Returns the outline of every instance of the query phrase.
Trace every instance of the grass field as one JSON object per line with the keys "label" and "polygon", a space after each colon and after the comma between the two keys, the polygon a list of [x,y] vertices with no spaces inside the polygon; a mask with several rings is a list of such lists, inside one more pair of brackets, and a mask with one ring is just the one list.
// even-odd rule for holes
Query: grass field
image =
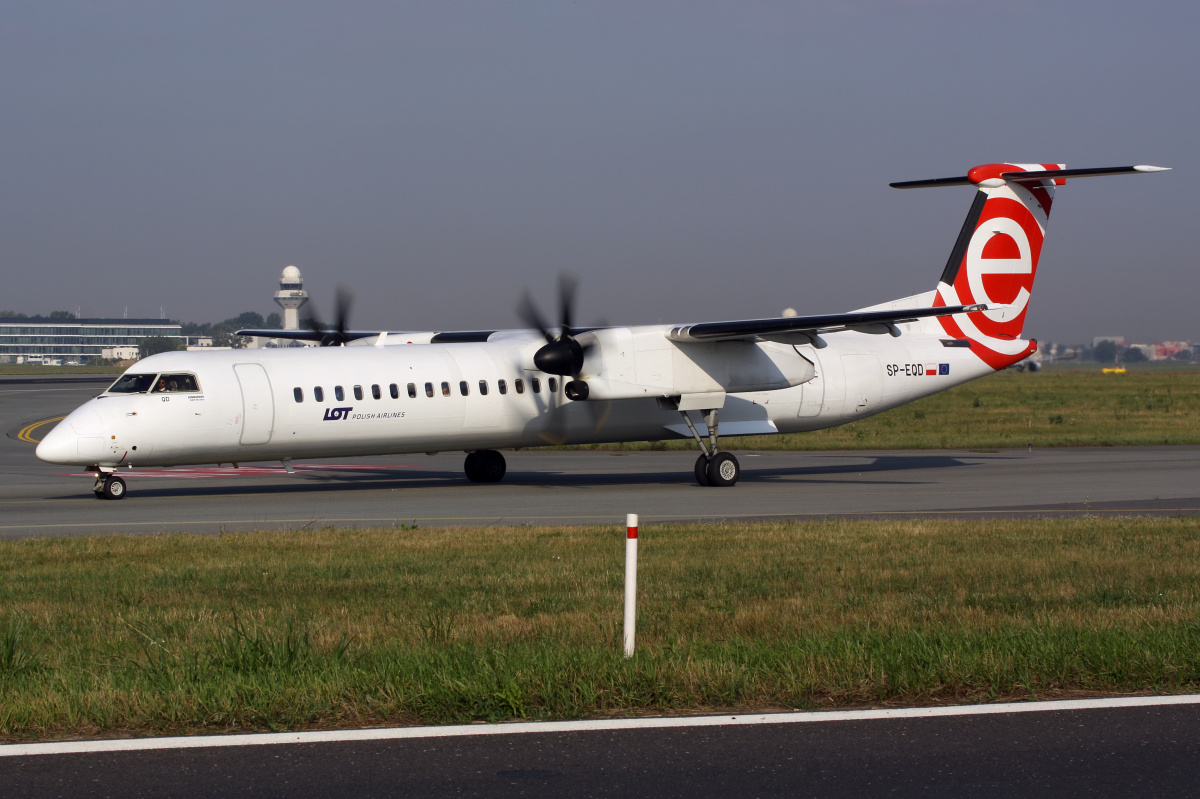
{"label": "grass field", "polygon": [[976,701],[1119,692],[1193,691],[1200,687],[1200,518],[1085,518],[1072,520],[852,522],[647,527],[642,530],[638,655],[627,661],[620,656],[623,529],[551,527],[300,531],[213,536],[62,538],[0,543],[0,738],[24,740],[74,736],[563,718],[682,712]]}
{"label": "grass field", "polygon": [[[987,449],[1032,446],[1039,447],[1185,444],[1200,444],[1200,370],[1132,369],[1124,375],[1103,374],[1098,364],[1093,368],[1070,370],[1061,368],[1034,373],[1002,372],[848,425],[809,433],[725,439],[727,448],[750,450],[917,449],[926,448]],[[694,441],[681,439],[677,441],[586,447],[600,449],[695,449]]]}

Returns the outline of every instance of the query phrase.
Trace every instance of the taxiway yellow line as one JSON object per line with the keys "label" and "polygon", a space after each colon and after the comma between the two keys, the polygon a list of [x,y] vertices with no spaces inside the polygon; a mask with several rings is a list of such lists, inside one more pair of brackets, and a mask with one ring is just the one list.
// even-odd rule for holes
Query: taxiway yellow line
{"label": "taxiway yellow line", "polygon": [[23,428],[18,432],[17,439],[31,443],[40,443],[40,439],[36,439],[32,437],[32,433],[39,428],[48,424],[60,421],[65,418],[65,415],[50,418],[31,423]]}

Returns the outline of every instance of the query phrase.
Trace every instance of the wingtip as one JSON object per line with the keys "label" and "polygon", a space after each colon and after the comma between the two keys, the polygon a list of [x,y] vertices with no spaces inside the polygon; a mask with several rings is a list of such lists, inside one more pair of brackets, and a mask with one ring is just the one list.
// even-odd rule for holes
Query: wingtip
{"label": "wingtip", "polygon": [[1150,173],[1155,172],[1169,171],[1173,168],[1147,165],[1136,165],[1132,168],[1136,171]]}

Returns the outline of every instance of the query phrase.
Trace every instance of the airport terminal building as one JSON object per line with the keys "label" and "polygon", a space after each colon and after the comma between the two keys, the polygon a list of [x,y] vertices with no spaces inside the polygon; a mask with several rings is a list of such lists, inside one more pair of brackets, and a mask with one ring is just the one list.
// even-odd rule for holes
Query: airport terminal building
{"label": "airport terminal building", "polygon": [[0,317],[0,362],[17,363],[85,363],[93,358],[102,357],[102,350],[118,347],[136,347],[142,338],[159,336],[184,340],[180,324],[162,319],[51,318],[39,317],[18,318]]}

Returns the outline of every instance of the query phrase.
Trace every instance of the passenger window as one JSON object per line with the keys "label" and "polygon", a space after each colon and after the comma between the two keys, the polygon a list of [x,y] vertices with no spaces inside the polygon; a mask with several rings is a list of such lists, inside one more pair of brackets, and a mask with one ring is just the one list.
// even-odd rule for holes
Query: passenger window
{"label": "passenger window", "polygon": [[464,380],[459,382],[459,387],[461,395],[465,397],[469,394],[469,386],[467,381]]}
{"label": "passenger window", "polygon": [[425,390],[427,397],[434,397],[434,388],[433,383],[429,382],[425,382]]}
{"label": "passenger window", "polygon": [[318,386],[313,389],[314,400],[318,402],[323,402],[324,400],[323,389]]}
{"label": "passenger window", "polygon": [[335,386],[334,391],[335,399],[340,402],[340,401],[344,401],[344,392],[342,386],[338,385],[340,386]]}
{"label": "passenger window", "polygon": [[488,384],[486,380],[479,380],[479,390],[481,395],[488,395]]}
{"label": "passenger window", "polygon": [[398,385],[393,383],[389,385],[390,394],[391,398],[395,399],[399,399],[399,390]]}
{"label": "passenger window", "polygon": [[514,382],[515,389],[517,394],[523,394],[525,389],[523,379],[518,378]]}
{"label": "passenger window", "polygon": [[353,393],[356,400],[363,400],[363,391],[361,385],[355,385],[353,388]]}
{"label": "passenger window", "polygon": [[507,383],[503,378],[498,381],[498,390],[501,395],[505,395],[507,392]]}
{"label": "passenger window", "polygon": [[414,383],[407,383],[407,393],[410,398],[415,398],[417,394],[416,393],[416,387]]}
{"label": "passenger window", "polygon": [[372,384],[372,395],[373,399],[378,400],[381,398],[381,390],[379,384]]}
{"label": "passenger window", "polygon": [[451,397],[451,391],[449,382],[443,381],[441,384],[441,389],[443,397]]}
{"label": "passenger window", "polygon": [[531,386],[533,393],[540,393],[541,387],[539,378],[533,377],[531,380]]}
{"label": "passenger window", "polygon": [[294,398],[296,403],[302,403],[304,398],[303,395],[303,390],[299,387],[294,387]]}
{"label": "passenger window", "polygon": [[549,377],[548,380],[548,387],[550,393],[557,393],[557,379],[554,377]]}

